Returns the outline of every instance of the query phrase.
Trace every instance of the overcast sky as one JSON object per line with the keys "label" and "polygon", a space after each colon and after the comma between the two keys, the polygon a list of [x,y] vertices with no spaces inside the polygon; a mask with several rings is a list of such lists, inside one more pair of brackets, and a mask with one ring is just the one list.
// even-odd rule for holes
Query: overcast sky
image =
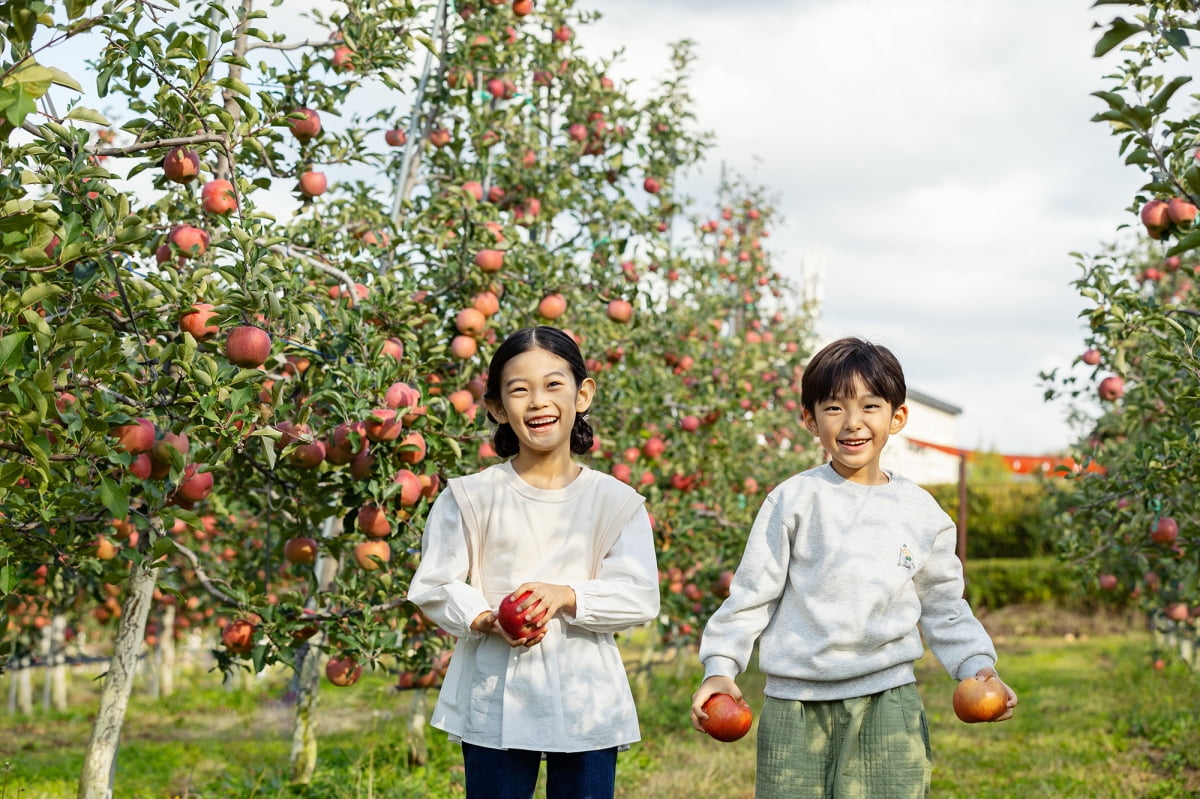
{"label": "overcast sky", "polygon": [[[686,193],[714,201],[721,165],[764,185],[777,197],[783,220],[767,241],[778,269],[796,281],[819,276],[823,302],[818,332],[824,340],[855,334],[886,345],[902,360],[911,388],[962,408],[956,440],[936,443],[1032,456],[1062,450],[1076,437],[1066,426],[1064,406],[1043,403],[1038,372],[1069,365],[1084,348],[1083,302],[1070,284],[1081,272],[1069,252],[1095,252],[1136,216],[1125,211],[1142,179],[1137,169],[1122,166],[1115,138],[1089,118],[1102,107],[1089,93],[1105,87],[1106,65],[1090,57],[1098,33],[1091,24],[1115,12],[1091,9],[1091,0],[763,0],[735,3],[707,0],[580,0],[580,8],[600,10],[604,18],[578,31],[578,40],[596,57],[625,49],[611,73],[644,93],[668,70],[671,41],[692,39],[697,57],[692,86],[699,126],[717,139],[703,169],[687,178]],[[271,21],[291,34],[324,34],[295,15]],[[90,56],[82,48],[67,54],[68,62]],[[312,0],[332,12],[341,6],[331,0]]]}
{"label": "overcast sky", "polygon": [[1083,349],[1082,300],[1070,284],[1081,273],[1070,251],[1095,252],[1135,217],[1125,211],[1141,181],[1140,172],[1122,165],[1115,138],[1089,118],[1102,107],[1089,93],[1104,88],[1105,64],[1090,57],[1097,35],[1091,22],[1112,15],[1090,10],[1091,0],[841,0],[735,3],[700,0],[593,0],[582,5],[602,11],[604,19],[580,32],[580,40],[598,55],[626,48],[613,73],[646,87],[668,70],[670,42],[686,38],[696,42],[694,93],[700,125],[717,136],[705,169],[686,184],[694,198],[713,198],[721,163],[765,185],[778,197],[784,223],[768,241],[780,270],[794,279],[820,272],[823,287],[822,338],[859,335],[891,347],[904,365],[910,387],[963,408],[955,446],[1037,455],[1065,448],[1073,438],[1062,405],[1043,403],[1038,372],[1068,365]]}

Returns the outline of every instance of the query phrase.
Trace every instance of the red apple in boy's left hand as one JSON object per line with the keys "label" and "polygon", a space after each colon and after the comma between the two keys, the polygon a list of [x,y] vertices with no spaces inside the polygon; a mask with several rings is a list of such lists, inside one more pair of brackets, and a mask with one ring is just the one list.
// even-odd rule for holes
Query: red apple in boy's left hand
{"label": "red apple in boy's left hand", "polygon": [[519,611],[518,607],[529,597],[531,592],[527,591],[514,600],[511,594],[505,597],[501,602],[497,612],[498,623],[512,639],[527,639],[535,637],[538,633],[537,623],[541,621],[545,614],[544,610],[535,619],[526,620],[527,609]]}

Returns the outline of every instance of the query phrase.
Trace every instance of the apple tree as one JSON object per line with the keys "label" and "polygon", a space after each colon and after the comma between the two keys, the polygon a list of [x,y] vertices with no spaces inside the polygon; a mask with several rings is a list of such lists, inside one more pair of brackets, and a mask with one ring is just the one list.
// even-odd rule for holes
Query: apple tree
{"label": "apple tree", "polygon": [[1099,253],[1079,257],[1083,275],[1074,283],[1087,302],[1088,338],[1076,363],[1088,371],[1083,375],[1047,373],[1048,397],[1066,399],[1081,427],[1080,457],[1102,464],[1105,473],[1079,473],[1059,499],[1063,554],[1083,569],[1102,591],[1112,591],[1135,602],[1150,614],[1158,630],[1180,643],[1180,651],[1194,664],[1197,619],[1200,615],[1200,522],[1193,499],[1200,482],[1200,451],[1196,448],[1200,409],[1196,401],[1200,362],[1196,348],[1200,303],[1196,287],[1200,234],[1195,203],[1200,193],[1200,115],[1183,89],[1191,80],[1186,58],[1194,52],[1200,15],[1192,5],[1172,2],[1127,2],[1132,20],[1120,15],[1107,24],[1096,46],[1096,56],[1117,54],[1121,59],[1107,89],[1094,94],[1105,105],[1094,120],[1109,124],[1126,162],[1145,172],[1147,180],[1127,210],[1139,220],[1128,226],[1123,239]]}

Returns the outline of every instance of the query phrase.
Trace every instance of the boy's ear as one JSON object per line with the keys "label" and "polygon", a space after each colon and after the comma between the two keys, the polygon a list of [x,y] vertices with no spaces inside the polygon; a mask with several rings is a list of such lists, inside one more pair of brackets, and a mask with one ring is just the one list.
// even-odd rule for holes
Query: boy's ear
{"label": "boy's ear", "polygon": [[804,425],[812,435],[818,435],[818,430],[815,417],[807,408],[802,408],[802,421]]}
{"label": "boy's ear", "polygon": [[893,435],[901,431],[906,425],[908,417],[908,409],[906,404],[902,404],[894,409],[889,435]]}

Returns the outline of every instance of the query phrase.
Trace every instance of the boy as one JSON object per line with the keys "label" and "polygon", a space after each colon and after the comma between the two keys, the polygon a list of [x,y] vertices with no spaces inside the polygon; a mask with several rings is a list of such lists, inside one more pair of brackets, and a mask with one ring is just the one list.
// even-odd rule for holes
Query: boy
{"label": "boy", "polygon": [[[801,378],[803,421],[832,459],[828,463],[789,478],[768,495],[756,517],[727,599],[707,622],[699,652],[706,678],[693,697],[691,716],[695,729],[706,716],[701,706],[714,693],[742,696],[734,678],[747,667],[755,641],[759,639],[759,664],[767,679],[758,732],[756,799],[815,797],[826,799],[895,799],[928,796],[931,774],[931,751],[923,705],[916,689],[913,665],[925,652],[922,637],[953,678],[997,679],[992,641],[963,598],[963,573],[955,553],[956,527],[928,493],[904,477],[881,470],[878,459],[889,437],[903,429],[907,420],[906,389],[902,368],[889,349],[849,337],[828,345],[813,357]],[[1008,700],[1001,721],[1012,717],[1017,696],[1006,685]]]}

